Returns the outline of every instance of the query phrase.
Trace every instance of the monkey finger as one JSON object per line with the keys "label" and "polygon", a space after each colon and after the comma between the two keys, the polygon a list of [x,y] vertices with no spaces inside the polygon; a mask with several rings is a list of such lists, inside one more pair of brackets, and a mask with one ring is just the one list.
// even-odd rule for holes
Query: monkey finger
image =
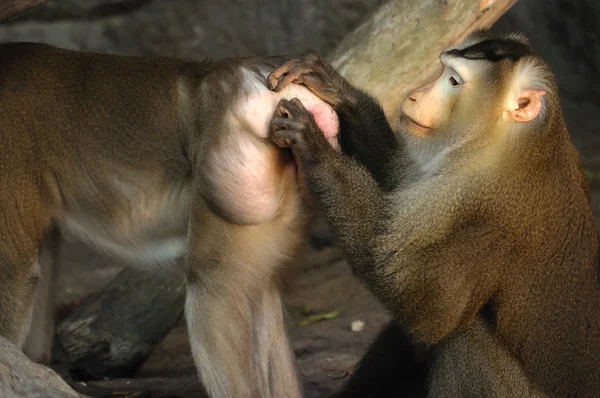
{"label": "monkey finger", "polygon": [[275,89],[279,83],[279,81],[282,76],[287,73],[288,65],[288,63],[285,63],[270,73],[267,78],[268,83],[271,90]]}
{"label": "monkey finger", "polygon": [[268,80],[269,88],[273,91],[279,91],[278,86],[285,76],[285,74],[276,75],[275,73],[278,71],[275,71],[270,74],[267,79]]}
{"label": "monkey finger", "polygon": [[287,118],[283,117],[274,117],[270,123],[269,128],[271,132],[275,131],[284,130],[300,130],[304,128],[306,124],[301,121]]}
{"label": "monkey finger", "polygon": [[283,79],[279,80],[278,84],[274,91],[280,91],[291,83],[302,84],[303,82],[302,75],[303,77],[304,69],[302,68],[294,68],[285,75]]}
{"label": "monkey finger", "polygon": [[302,84],[306,85],[305,78],[306,74],[315,74],[314,72],[318,70],[320,71],[328,69],[317,53],[310,53],[303,56],[290,60],[278,68],[269,75],[267,79],[272,90],[275,91],[279,91],[291,83]]}
{"label": "monkey finger", "polygon": [[277,107],[276,108],[276,115],[281,117],[290,118],[292,117],[288,107],[289,101],[285,99],[281,99],[278,103]]}
{"label": "monkey finger", "polygon": [[295,107],[296,109],[296,111],[308,113],[308,112],[302,102],[296,97],[295,97],[291,99],[289,103]]}
{"label": "monkey finger", "polygon": [[277,131],[270,135],[271,140],[277,145],[282,148],[291,148],[298,144],[298,142],[302,139],[302,135],[299,131],[295,130],[280,130],[282,131]]}
{"label": "monkey finger", "polygon": [[291,119],[305,119],[305,121],[310,119],[310,112],[306,109],[301,101],[297,98],[293,98],[292,100],[287,100],[283,99],[278,103],[277,112],[283,116],[286,116]]}
{"label": "monkey finger", "polygon": [[303,85],[319,98],[329,104],[332,105],[337,102],[332,94],[335,91],[330,83],[325,83],[330,81],[326,78],[323,78],[321,73],[316,72],[312,71],[313,72],[305,73],[302,77],[303,81]]}
{"label": "monkey finger", "polygon": [[274,117],[271,121],[269,125],[269,133],[273,133],[277,131],[283,130],[287,130],[289,125],[287,122],[290,119],[286,119],[281,117]]}
{"label": "monkey finger", "polygon": [[275,91],[278,91],[280,84],[282,80],[288,73],[292,69],[293,69],[296,64],[296,59],[287,62],[282,65],[269,74],[267,78],[269,84],[271,89]]}

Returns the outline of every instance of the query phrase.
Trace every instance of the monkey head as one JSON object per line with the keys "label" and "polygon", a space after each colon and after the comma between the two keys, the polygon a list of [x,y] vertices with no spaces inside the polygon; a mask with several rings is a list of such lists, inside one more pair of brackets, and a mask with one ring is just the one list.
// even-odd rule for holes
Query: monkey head
{"label": "monkey head", "polygon": [[536,128],[547,119],[553,101],[547,101],[546,94],[550,93],[553,98],[556,92],[554,79],[547,65],[535,55],[527,40],[518,34],[495,39],[486,32],[478,31],[471,35],[460,45],[446,49],[440,55],[442,70],[438,78],[428,84],[409,93],[402,105],[401,126],[409,144],[422,145],[424,141],[439,150],[466,140],[497,138],[518,130]]}

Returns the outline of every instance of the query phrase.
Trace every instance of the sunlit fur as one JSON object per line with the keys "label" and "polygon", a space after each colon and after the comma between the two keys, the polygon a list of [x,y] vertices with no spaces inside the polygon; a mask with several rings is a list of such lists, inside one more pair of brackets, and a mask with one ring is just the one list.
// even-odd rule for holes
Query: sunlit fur
{"label": "sunlit fur", "polygon": [[[577,154],[570,141],[560,107],[556,82],[547,64],[532,51],[518,47],[520,55],[499,60],[477,59],[477,52],[469,59],[458,56],[452,50],[464,50],[493,37],[484,32],[477,32],[460,45],[444,51],[440,57],[445,69],[440,78],[417,93],[417,102],[406,99],[403,109],[409,115],[430,115],[436,124],[425,136],[410,123],[403,124],[408,153],[418,164],[404,187],[391,196],[397,212],[388,234],[381,239],[382,273],[389,275],[394,268],[394,283],[400,288],[396,292],[388,286],[373,286],[382,299],[407,326],[416,339],[431,344],[450,335],[484,304],[493,302],[496,310],[496,334],[517,359],[533,383],[545,392],[559,396],[593,397],[599,395],[600,343],[600,288],[598,284],[598,237],[590,206],[589,192]],[[527,90],[543,90],[540,113],[533,120],[526,122],[514,121],[510,114]],[[454,69],[464,79],[455,90],[448,85],[448,68]],[[511,35],[503,38],[530,46],[523,36]],[[420,304],[422,295],[436,301],[424,307]],[[448,277],[428,287],[427,281],[444,276]]]}
{"label": "sunlit fur", "polygon": [[[485,60],[472,60],[449,55],[450,50],[464,49],[490,37],[487,32],[478,31],[467,38],[464,43],[447,49],[439,56],[444,68],[440,76],[434,81],[410,94],[414,96],[421,94],[420,103],[427,106],[414,107],[408,98],[403,105],[404,113],[412,118],[427,119],[435,133],[414,133],[415,126],[408,122],[404,123],[404,136],[414,160],[428,170],[432,168],[429,159],[437,164],[440,157],[446,158],[449,153],[457,151],[466,145],[477,145],[483,148],[489,143],[511,142],[517,145],[528,138],[521,137],[515,141],[513,135],[524,130],[537,130],[553,124],[547,121],[556,117],[555,113],[560,112],[553,104],[558,102],[557,86],[550,69],[545,62],[533,54],[522,58],[515,62],[508,60],[497,63]],[[538,89],[548,92],[542,99],[542,108],[539,116],[529,123],[516,123],[507,116],[509,110],[515,107],[521,93],[527,89]],[[457,88],[451,87],[447,80],[454,70],[460,75],[461,85]],[[524,35],[512,34],[502,38],[516,41],[529,45]],[[492,153],[484,153],[491,160],[500,149],[510,150],[510,146],[493,146]]]}

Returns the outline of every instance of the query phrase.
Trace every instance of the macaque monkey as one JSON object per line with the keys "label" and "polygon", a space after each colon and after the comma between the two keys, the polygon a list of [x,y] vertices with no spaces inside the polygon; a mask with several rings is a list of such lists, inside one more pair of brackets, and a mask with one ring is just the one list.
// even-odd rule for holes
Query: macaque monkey
{"label": "macaque monkey", "polygon": [[[292,157],[268,139],[268,124],[280,98],[301,97],[333,147],[337,147],[338,118],[332,108],[302,86],[294,85],[276,93],[268,89],[266,77],[286,59],[275,57],[243,57],[211,63],[159,57],[134,57],[70,51],[40,44],[18,43],[0,45],[0,107],[2,115],[0,144],[0,334],[22,348],[31,329],[26,350],[35,361],[49,361],[51,318],[39,309],[51,302],[53,262],[39,262],[43,242],[48,238],[56,249],[60,231],[68,230],[102,250],[134,264],[148,267],[186,255],[185,272],[188,289],[185,311],[194,359],[204,386],[211,397],[301,397],[302,391],[284,322],[278,279],[280,269],[293,260],[306,238],[308,218]],[[41,312],[32,318],[32,307]],[[34,296],[41,306],[34,306]]]}
{"label": "macaque monkey", "polygon": [[[281,147],[291,149],[315,203],[323,211],[354,272],[395,317],[386,330],[378,337],[341,395],[347,397],[436,396],[445,391],[462,391],[451,396],[487,396],[478,385],[481,375],[491,385],[499,382],[506,395],[491,387],[494,396],[600,397],[600,293],[598,261],[598,234],[591,210],[589,188],[562,116],[555,80],[547,65],[534,53],[526,38],[516,35],[495,38],[484,32],[476,32],[460,45],[441,52],[442,73],[435,81],[410,93],[402,105],[400,138],[396,141],[380,106],[368,95],[349,85],[332,67],[313,55],[290,60],[269,76],[270,86],[277,92],[292,83],[304,85],[339,112],[341,153],[333,150],[300,99],[282,99],[270,124],[270,138]],[[415,387],[409,385],[411,377],[425,384]],[[508,374],[517,375],[516,388]],[[404,360],[412,357],[414,369]]]}

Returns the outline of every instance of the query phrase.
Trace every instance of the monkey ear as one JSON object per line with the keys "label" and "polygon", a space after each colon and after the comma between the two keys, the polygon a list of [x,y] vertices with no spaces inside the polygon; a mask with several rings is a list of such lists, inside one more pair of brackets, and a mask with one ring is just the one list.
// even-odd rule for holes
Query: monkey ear
{"label": "monkey ear", "polygon": [[527,89],[520,92],[515,102],[511,104],[510,113],[513,120],[519,122],[527,122],[536,118],[541,111],[542,105],[542,97],[547,93],[545,90],[537,89]]}

